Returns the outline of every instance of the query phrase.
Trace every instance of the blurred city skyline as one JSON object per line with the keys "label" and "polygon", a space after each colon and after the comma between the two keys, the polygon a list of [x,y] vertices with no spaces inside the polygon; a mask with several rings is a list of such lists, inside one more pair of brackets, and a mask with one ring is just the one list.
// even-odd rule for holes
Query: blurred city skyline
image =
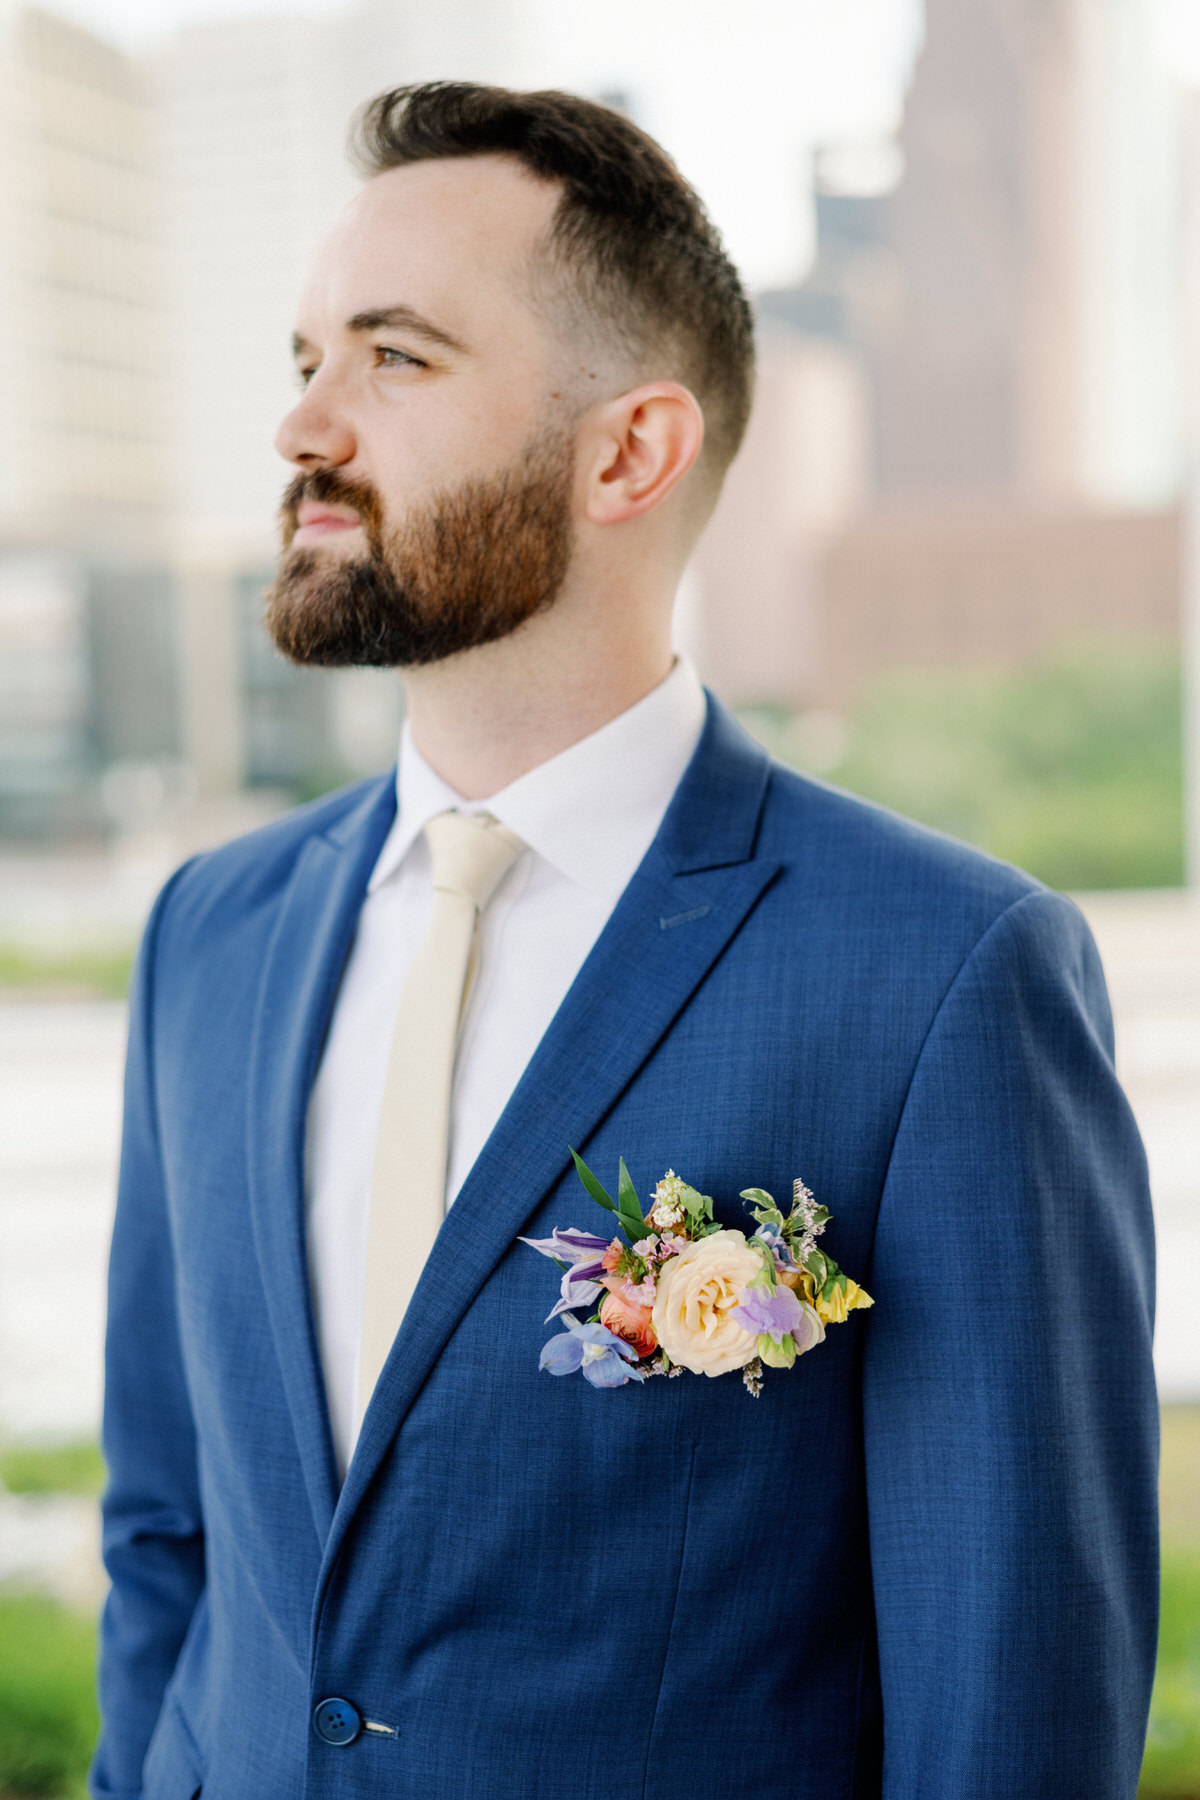
{"label": "blurred city skyline", "polygon": [[[721,0],[614,0],[601,11],[564,7],[551,0],[485,0],[434,9],[413,0],[385,0],[372,11],[397,43],[407,39],[405,61],[413,78],[476,78],[623,96],[641,123],[663,142],[704,197],[749,285],[756,288],[799,279],[814,249],[806,176],[807,152],[815,142],[893,133],[921,34],[922,0],[750,0],[739,8],[735,30]],[[115,0],[58,0],[48,8],[136,54],[156,55],[171,36],[192,27],[234,26],[275,18],[357,30],[363,8],[347,0]]]}
{"label": "blurred city skyline", "polygon": [[[50,8],[0,0],[7,201],[0,211],[0,644],[0,830],[60,836],[135,829],[194,794],[213,799],[267,786],[296,797],[385,765],[394,752],[401,690],[386,672],[292,670],[271,653],[256,616],[275,551],[274,511],[286,473],[272,439],[294,396],[287,344],[304,267],[329,218],[356,184],[342,149],[350,113],[381,86],[438,75],[571,86],[622,106],[663,140],[707,198],[757,298],[760,388],[747,442],[684,586],[679,637],[721,696],[740,708],[816,715],[775,747],[837,777],[872,686],[905,668],[1004,672],[1114,636],[1157,696],[1170,681],[1188,575],[1182,524],[1191,424],[1184,412],[1191,206],[1198,186],[1197,100],[1171,71],[1186,61],[1195,15],[1157,0],[903,0],[743,7],[736,32],[670,0],[586,20],[537,0],[344,0],[340,6],[237,9],[184,0],[139,15],[83,0]],[[1167,789],[1157,849],[1085,868],[1162,881],[1179,863]],[[869,792],[991,845],[978,809],[867,785]]]}

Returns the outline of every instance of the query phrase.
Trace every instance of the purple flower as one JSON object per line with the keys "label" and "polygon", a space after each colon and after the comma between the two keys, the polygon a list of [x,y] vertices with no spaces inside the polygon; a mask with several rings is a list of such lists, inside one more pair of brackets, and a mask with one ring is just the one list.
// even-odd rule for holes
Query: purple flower
{"label": "purple flower", "polygon": [[621,1282],[620,1293],[630,1303],[646,1307],[653,1306],[656,1296],[656,1283],[652,1273],[641,1284],[635,1284],[627,1277]]}
{"label": "purple flower", "polygon": [[551,1338],[543,1348],[539,1360],[539,1367],[555,1375],[567,1375],[580,1370],[592,1386],[607,1388],[623,1385],[629,1380],[641,1381],[645,1379],[643,1372],[630,1365],[638,1360],[634,1348],[600,1324],[580,1324],[571,1318],[564,1331]]}
{"label": "purple flower", "polygon": [[792,1251],[782,1232],[777,1226],[770,1224],[760,1224],[754,1233],[751,1241],[758,1240],[768,1245],[778,1268],[788,1270],[794,1269],[798,1267]]}
{"label": "purple flower", "polygon": [[554,1228],[551,1238],[537,1239],[523,1238],[518,1240],[554,1260],[572,1262],[589,1261],[602,1253],[607,1248],[609,1240],[574,1228]]}
{"label": "purple flower", "polygon": [[598,1260],[590,1263],[581,1264],[564,1272],[560,1288],[560,1297],[546,1318],[545,1323],[574,1307],[591,1305],[603,1291],[601,1282],[596,1277],[602,1272],[602,1263]]}
{"label": "purple flower", "polygon": [[775,1343],[798,1328],[804,1316],[803,1308],[795,1293],[789,1287],[781,1286],[772,1292],[762,1288],[747,1288],[742,1300],[730,1315],[750,1334],[770,1336]]}
{"label": "purple flower", "polygon": [[603,1254],[608,1246],[608,1240],[573,1228],[555,1228],[550,1238],[537,1240],[525,1238],[519,1240],[557,1262],[567,1264],[561,1281],[560,1298],[547,1317],[547,1321],[575,1306],[591,1305],[603,1290],[597,1278],[603,1271]]}

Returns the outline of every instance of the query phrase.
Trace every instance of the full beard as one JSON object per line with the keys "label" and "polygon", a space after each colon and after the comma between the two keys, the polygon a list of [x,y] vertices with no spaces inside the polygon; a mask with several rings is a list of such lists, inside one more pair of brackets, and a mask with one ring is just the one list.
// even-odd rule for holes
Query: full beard
{"label": "full beard", "polygon": [[[379,497],[372,485],[323,469],[297,476],[285,492],[281,507],[284,553],[266,599],[264,622],[277,649],[294,663],[316,666],[419,667],[504,638],[553,604],[565,580],[571,556],[572,440],[564,433],[542,436],[522,458],[498,475],[470,478],[386,532]],[[291,548],[299,506],[306,501],[350,506],[360,514],[367,554],[353,559],[306,546]]]}

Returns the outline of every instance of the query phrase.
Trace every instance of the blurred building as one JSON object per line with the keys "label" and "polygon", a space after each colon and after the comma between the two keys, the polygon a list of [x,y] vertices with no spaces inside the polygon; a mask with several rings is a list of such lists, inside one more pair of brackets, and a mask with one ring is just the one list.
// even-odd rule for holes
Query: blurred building
{"label": "blurred building", "polygon": [[685,641],[705,676],[730,700],[802,702],[822,661],[820,576],[825,557],[865,508],[870,498],[869,396],[861,361],[834,337],[803,336],[763,309],[758,320],[758,379],[756,400],[744,445],[729,472],[720,501],[693,563],[696,599]]}
{"label": "blurred building", "polygon": [[[752,665],[728,653],[712,673],[734,700],[845,705],[873,672],[900,664],[1013,662],[1094,633],[1178,637],[1181,571],[1178,502],[1183,474],[1175,93],[1153,55],[1153,0],[927,0],[925,44],[908,94],[892,171],[882,146],[832,146],[815,158],[818,258],[799,289],[763,296],[759,311],[791,336],[796,354],[819,345],[859,370],[859,384],[843,383],[841,428],[826,427],[834,460],[849,434],[867,434],[864,504],[824,536],[796,529],[797,505],[778,511],[766,533],[733,486],[717,535],[754,544],[748,562],[773,562],[774,611],[788,626]],[[708,616],[734,618],[746,604],[705,548],[701,558]],[[798,463],[782,479],[806,479]]]}
{"label": "blurred building", "polygon": [[0,587],[0,835],[139,830],[188,794],[218,800],[256,783],[301,793],[386,762],[394,749],[401,696],[394,677],[359,670],[328,675],[290,668],[273,654],[258,620],[276,550],[275,509],[287,473],[271,442],[292,397],[289,339],[305,264],[321,231],[355,184],[343,150],[351,111],[383,86],[437,74],[519,80],[531,39],[521,1],[458,0],[434,9],[373,0],[320,20],[297,13],[176,31],[148,66],[35,6],[0,0]]}
{"label": "blurred building", "polygon": [[834,709],[851,706],[872,679],[897,668],[973,668],[1017,665],[1091,642],[1137,641],[1175,646],[1179,641],[1185,541],[1180,512],[1032,508],[960,503],[952,508],[898,507],[874,510],[831,544],[820,571],[820,592],[811,627],[813,680],[805,701]]}
{"label": "blurred building", "polygon": [[1029,499],[1154,507],[1178,497],[1182,450],[1178,386],[1177,139],[1174,91],[1155,58],[1151,0],[926,0],[927,36],[906,105],[900,140],[906,174],[887,205],[886,242],[891,254],[890,285],[865,327],[876,397],[876,464],[881,497],[1002,493]]}
{"label": "blurred building", "polygon": [[152,107],[136,65],[87,33],[37,10],[8,4],[0,16],[0,333],[0,830],[94,829],[101,816],[101,771],[128,758],[172,759],[177,753],[167,520],[169,496],[164,358],[166,332],[160,209]]}
{"label": "blurred building", "polygon": [[1192,89],[1185,97],[1183,128],[1183,174],[1181,204],[1182,283],[1184,324],[1183,387],[1185,411],[1193,450],[1187,473],[1186,506],[1183,651],[1185,709],[1184,725],[1185,831],[1188,877],[1192,887],[1200,891],[1200,460],[1195,447],[1200,444],[1200,89]]}
{"label": "blurred building", "polygon": [[324,18],[284,15],[182,28],[166,41],[153,66],[170,206],[168,256],[171,320],[188,353],[171,364],[178,451],[177,525],[184,722],[189,758],[202,793],[225,794],[249,780],[304,790],[387,762],[395,747],[401,692],[394,676],[369,671],[319,672],[292,669],[275,658],[258,625],[262,593],[277,550],[275,514],[288,471],[272,447],[278,423],[295,400],[289,343],[305,268],[318,238],[357,184],[344,153],[348,122],[356,107],[387,86],[436,76],[520,81],[531,38],[520,5],[458,0],[437,7],[366,0],[361,5]]}

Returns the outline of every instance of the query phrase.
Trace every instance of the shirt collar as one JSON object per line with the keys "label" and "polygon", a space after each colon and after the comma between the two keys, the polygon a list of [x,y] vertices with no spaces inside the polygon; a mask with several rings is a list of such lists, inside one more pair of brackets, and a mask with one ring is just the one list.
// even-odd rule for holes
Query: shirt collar
{"label": "shirt collar", "polygon": [[429,819],[448,808],[491,813],[577,886],[614,903],[646,853],[699,740],[706,712],[704,692],[693,665],[681,656],[657,688],[601,728],[531,770],[486,800],[465,801],[430,767],[414,743],[408,722],[403,728],[397,778],[398,816],[379,857],[367,890],[373,892],[397,873]]}

